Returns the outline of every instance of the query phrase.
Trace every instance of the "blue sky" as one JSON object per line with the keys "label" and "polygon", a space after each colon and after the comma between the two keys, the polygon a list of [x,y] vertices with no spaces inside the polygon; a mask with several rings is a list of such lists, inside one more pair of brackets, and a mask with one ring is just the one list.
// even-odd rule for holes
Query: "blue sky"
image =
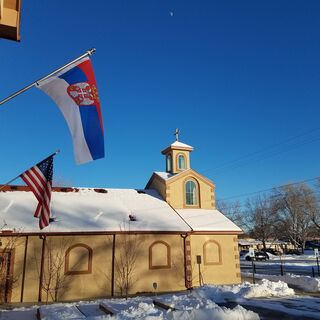
{"label": "blue sky", "polygon": [[0,40],[1,51],[0,94],[1,99],[80,55],[93,46],[98,49],[92,58],[102,106],[105,134],[106,158],[79,166],[75,164],[69,131],[59,110],[45,94],[34,88],[0,107],[1,156],[0,161],[1,184],[6,182],[57,149],[62,151],[55,159],[55,179],[58,184],[88,187],[143,188],[154,171],[165,171],[165,163],[160,151],[174,141],[173,131],[178,127],[181,131],[180,140],[195,147],[191,160],[192,167],[212,180],[216,185],[216,198],[225,198],[286,183],[319,176],[320,119],[320,1],[265,1],[163,0],[61,1],[36,0],[22,2],[21,43]]}

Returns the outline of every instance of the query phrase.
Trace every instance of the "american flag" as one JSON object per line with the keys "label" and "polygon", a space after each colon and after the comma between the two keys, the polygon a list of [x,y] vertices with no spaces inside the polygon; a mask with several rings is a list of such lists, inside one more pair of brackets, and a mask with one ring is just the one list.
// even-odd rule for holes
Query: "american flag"
{"label": "american flag", "polygon": [[37,164],[33,167],[22,174],[20,176],[23,180],[30,188],[34,194],[38,201],[38,204],[34,216],[39,218],[39,224],[40,230],[49,225],[50,213],[51,187],[52,189],[53,163],[53,155]]}

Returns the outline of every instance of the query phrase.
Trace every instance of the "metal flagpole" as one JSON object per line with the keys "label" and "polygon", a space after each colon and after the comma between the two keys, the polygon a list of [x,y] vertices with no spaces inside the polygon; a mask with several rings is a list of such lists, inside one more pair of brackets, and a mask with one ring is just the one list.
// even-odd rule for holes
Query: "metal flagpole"
{"label": "metal flagpole", "polygon": [[8,97],[0,101],[0,105],[1,105],[14,98],[24,92],[28,90],[38,84],[38,82],[45,80],[59,72],[85,57],[88,56],[92,55],[96,50],[97,49],[93,48],[89,50],[84,54],[80,56],[72,61],[61,67],[55,70],[49,74],[37,80],[31,84],[23,88],[12,94]]}
{"label": "metal flagpole", "polygon": [[[10,184],[12,182],[17,179],[22,175],[20,173],[19,175],[9,181],[0,187],[0,191]],[[51,157],[55,156],[56,155],[60,152],[60,150],[56,150],[55,152],[47,157],[41,161],[39,162],[45,161]],[[32,167],[28,169],[28,170],[32,168]],[[26,170],[22,172],[28,171]]]}

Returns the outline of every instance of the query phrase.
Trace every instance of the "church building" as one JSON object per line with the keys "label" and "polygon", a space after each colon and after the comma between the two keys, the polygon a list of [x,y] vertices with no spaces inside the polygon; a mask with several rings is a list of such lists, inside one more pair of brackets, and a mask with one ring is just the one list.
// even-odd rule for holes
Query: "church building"
{"label": "church building", "polygon": [[51,206],[53,221],[40,232],[37,220],[33,216],[37,202],[32,192],[26,186],[7,186],[0,191],[0,214],[2,225],[0,236],[0,302],[40,302],[88,299],[115,296],[124,296],[142,293],[161,292],[184,290],[205,284],[233,284],[241,282],[237,236],[242,233],[241,229],[215,208],[215,187],[214,183],[191,168],[191,153],[194,148],[177,140],[163,150],[166,172],[153,172],[144,189],[126,189],[53,187]]}

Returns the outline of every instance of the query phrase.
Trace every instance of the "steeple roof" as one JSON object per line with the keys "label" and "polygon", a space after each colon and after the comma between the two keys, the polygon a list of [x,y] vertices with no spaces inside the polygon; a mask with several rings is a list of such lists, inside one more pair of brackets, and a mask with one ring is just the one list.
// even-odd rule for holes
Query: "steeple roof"
{"label": "steeple roof", "polygon": [[179,141],[174,141],[171,145],[163,150],[162,153],[163,154],[167,153],[168,151],[173,149],[184,150],[193,151],[193,147],[184,143],[183,143]]}

